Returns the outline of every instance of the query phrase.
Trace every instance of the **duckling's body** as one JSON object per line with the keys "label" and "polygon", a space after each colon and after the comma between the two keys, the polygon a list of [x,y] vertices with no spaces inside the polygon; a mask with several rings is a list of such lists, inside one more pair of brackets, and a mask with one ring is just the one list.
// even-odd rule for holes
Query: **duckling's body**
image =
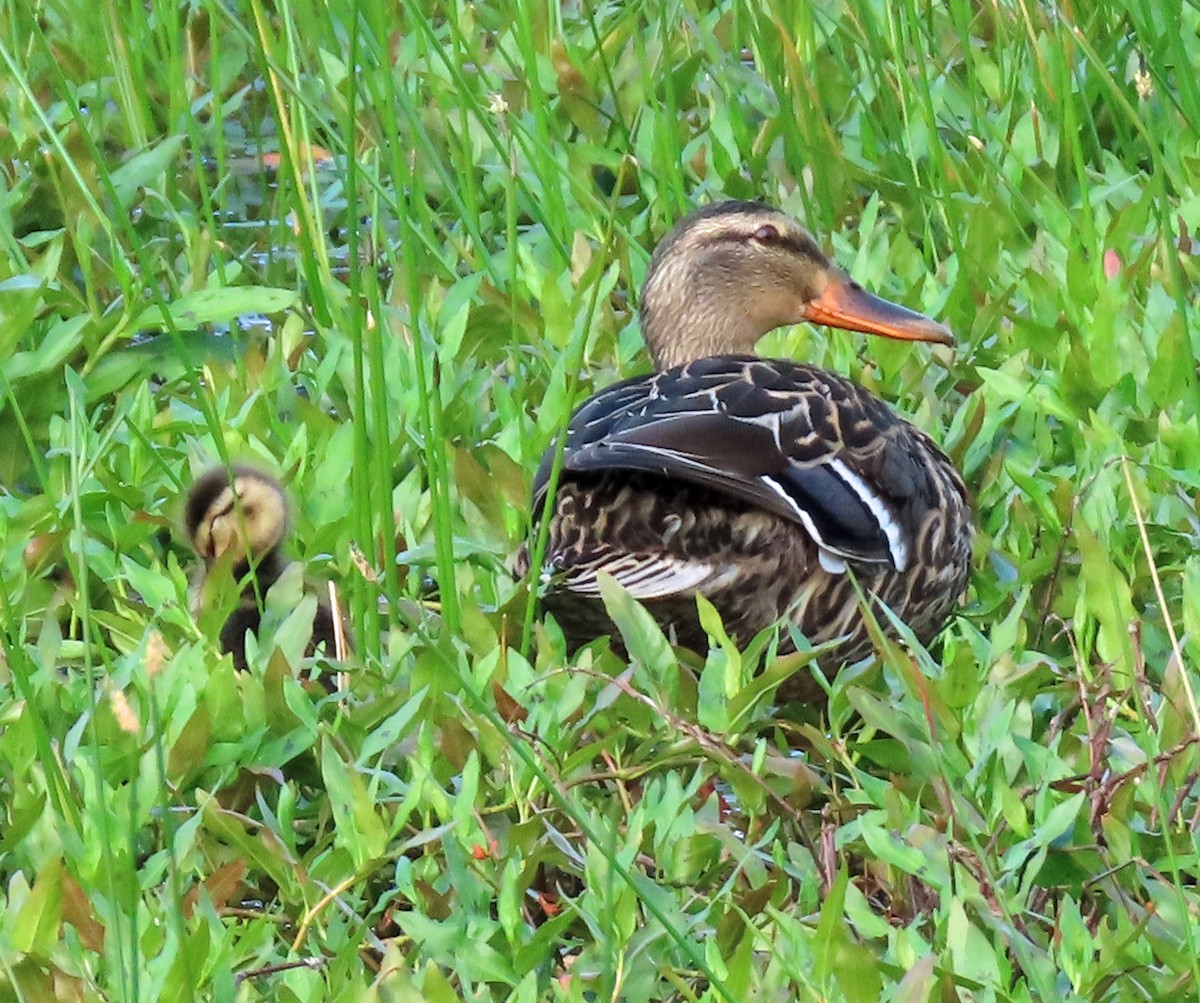
{"label": "duckling's body", "polygon": [[[709,641],[698,620],[695,596],[701,593],[717,608],[730,635],[742,643],[778,620],[790,621],[813,643],[838,641],[820,660],[830,670],[873,653],[854,584],[884,603],[926,643],[942,628],[966,587],[972,534],[968,496],[956,470],[934,442],[870,393],[843,377],[815,367],[746,354],[767,330],[805,319],[912,340],[950,341],[949,331],[927,318],[864,292],[829,262],[795,220],[758,203],[720,203],[689,216],[658,246],[642,296],[643,332],[660,372],[627,380],[599,392],[577,410],[568,429],[560,482],[551,514],[544,572],[551,586],[545,598],[573,648],[613,629],[599,599],[599,573],[613,575],[684,646],[705,650]],[[782,700],[814,697],[812,680],[800,673],[780,689]],[[544,459],[534,484],[534,511],[540,514],[552,469],[552,451]]]}
{"label": "duckling's body", "polygon": [[[290,527],[287,498],[281,485],[267,474],[250,466],[236,465],[231,470],[222,466],[205,471],[192,485],[185,505],[184,520],[190,542],[205,563],[206,575],[212,575],[220,560],[228,554],[233,581],[244,584],[238,606],[223,623],[218,639],[221,651],[231,654],[237,669],[246,669],[245,638],[247,631],[258,634],[262,617],[261,600],[289,566],[282,549]],[[308,655],[323,643],[328,656],[335,654],[335,618],[328,604],[318,598]]]}

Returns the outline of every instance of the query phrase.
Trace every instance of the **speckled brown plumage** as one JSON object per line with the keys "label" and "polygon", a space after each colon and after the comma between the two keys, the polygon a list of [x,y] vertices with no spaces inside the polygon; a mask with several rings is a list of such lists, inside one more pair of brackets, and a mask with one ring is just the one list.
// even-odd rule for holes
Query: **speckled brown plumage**
{"label": "speckled brown plumage", "polygon": [[[599,600],[598,572],[616,577],[682,645],[705,651],[709,642],[697,620],[695,596],[701,592],[719,611],[730,635],[742,642],[778,620],[792,623],[813,643],[838,641],[820,660],[827,671],[873,653],[850,572],[864,591],[886,604],[926,643],[950,617],[966,586],[972,534],[969,502],[962,479],[934,442],[867,391],[841,376],[810,366],[746,354],[768,329],[805,319],[901,338],[949,342],[949,331],[931,320],[864,292],[825,259],[810,236],[787,216],[758,203],[721,203],[687,217],[655,250],[642,301],[643,331],[660,372],[623,381],[596,394],[581,406],[570,421],[542,576],[550,584],[544,601],[575,647],[613,629]],[[781,700],[815,697],[812,679],[802,672],[780,688]],[[534,512],[540,512],[552,467],[552,450],[544,459],[534,485]]]}

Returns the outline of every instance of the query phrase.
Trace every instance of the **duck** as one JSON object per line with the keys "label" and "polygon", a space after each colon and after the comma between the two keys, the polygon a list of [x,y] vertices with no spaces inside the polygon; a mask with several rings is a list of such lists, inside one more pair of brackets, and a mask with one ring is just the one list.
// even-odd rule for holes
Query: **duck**
{"label": "duck", "polygon": [[[217,640],[221,653],[231,655],[235,668],[243,672],[247,667],[246,632],[258,635],[263,615],[261,601],[290,564],[283,551],[291,526],[287,494],[278,480],[262,470],[245,464],[215,466],[201,474],[190,487],[184,507],[184,526],[189,542],[204,564],[205,580],[226,566],[220,561],[228,555],[231,579],[241,587],[239,603],[222,624]],[[307,655],[313,655],[322,644],[328,657],[340,656],[334,613],[329,603],[318,598]],[[204,581],[196,591],[198,596],[203,595]]]}
{"label": "duck", "polygon": [[[925,646],[940,632],[962,600],[968,581],[973,535],[971,506],[963,478],[934,440],[869,391],[839,374],[797,361],[756,356],[755,345],[770,330],[804,321],[896,339],[953,345],[951,330],[927,316],[868,292],[832,263],[800,222],[770,204],[722,200],[685,216],[655,248],[640,300],[641,330],[656,372],[625,379],[592,395],[575,411],[565,432],[559,481],[547,516],[545,559],[538,570],[544,609],[552,613],[572,651],[607,633],[621,643],[601,599],[601,575],[609,575],[645,607],[675,644],[703,653],[711,642],[698,617],[697,595],[714,605],[730,638],[739,644],[780,623],[779,654],[796,650],[796,632],[817,649],[824,676],[877,654],[860,595],[872,606],[886,635],[898,633],[878,606],[886,605]],[[531,489],[535,540],[550,488],[556,445],[543,455]],[[817,701],[825,693],[810,672],[798,671],[779,685],[777,701]],[[517,573],[529,572],[530,545],[516,558]]]}

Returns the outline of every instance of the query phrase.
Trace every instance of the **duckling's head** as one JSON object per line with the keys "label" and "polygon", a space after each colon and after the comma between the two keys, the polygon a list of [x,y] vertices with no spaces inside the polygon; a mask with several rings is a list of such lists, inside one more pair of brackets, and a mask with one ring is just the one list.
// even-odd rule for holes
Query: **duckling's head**
{"label": "duckling's head", "polygon": [[223,466],[210,469],[197,479],[189,492],[184,513],[186,530],[194,549],[209,565],[230,551],[234,552],[234,573],[239,577],[244,575],[251,560],[261,562],[277,549],[287,533],[289,520],[286,496],[282,488],[274,478],[252,467],[237,464],[231,470]]}
{"label": "duckling's head", "polygon": [[711,204],[685,217],[659,244],[652,257],[641,304],[643,336],[659,370],[713,355],[752,353],[759,339],[774,328],[805,321],[895,338],[952,344],[950,330],[925,316],[866,292],[823,254],[811,235],[791,216],[759,202],[729,201]]}

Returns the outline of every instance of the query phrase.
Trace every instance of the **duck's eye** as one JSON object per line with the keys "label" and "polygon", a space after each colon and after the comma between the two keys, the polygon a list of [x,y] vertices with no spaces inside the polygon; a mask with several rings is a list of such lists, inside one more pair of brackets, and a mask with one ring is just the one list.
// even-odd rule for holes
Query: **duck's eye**
{"label": "duck's eye", "polygon": [[764,224],[758,228],[754,235],[754,240],[764,243],[776,243],[780,241],[782,236],[777,227],[771,224]]}

